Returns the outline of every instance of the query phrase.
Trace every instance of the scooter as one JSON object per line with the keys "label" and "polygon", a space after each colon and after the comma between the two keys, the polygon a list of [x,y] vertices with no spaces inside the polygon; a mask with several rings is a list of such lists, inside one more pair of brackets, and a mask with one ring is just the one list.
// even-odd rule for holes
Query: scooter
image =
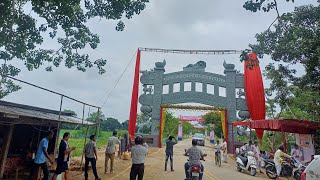
{"label": "scooter", "polygon": [[237,156],[236,161],[237,170],[240,172],[244,171],[248,171],[250,174],[250,175],[254,176],[256,175],[256,171],[257,167],[256,164],[256,160],[252,151],[250,151],[246,153],[242,152],[237,152]]}
{"label": "scooter", "polygon": [[[282,177],[289,177],[293,175],[294,169],[294,168],[298,168],[298,164],[294,158],[290,158],[289,162],[285,161],[282,163],[282,167],[280,175]],[[267,176],[271,179],[276,179],[277,177],[277,175],[274,161],[273,160],[270,160],[266,161],[266,172]]]}
{"label": "scooter", "polygon": [[[199,165],[193,165],[189,167],[188,172],[189,174],[188,178],[189,176],[188,180],[199,180],[200,176],[200,174],[204,174],[203,173],[201,170],[201,164]],[[188,156],[186,153],[187,150],[185,148],[185,154],[183,155]],[[205,161],[203,157],[199,160],[201,160]],[[206,154],[204,154],[204,157],[208,155]],[[189,161],[189,159],[186,160]]]}

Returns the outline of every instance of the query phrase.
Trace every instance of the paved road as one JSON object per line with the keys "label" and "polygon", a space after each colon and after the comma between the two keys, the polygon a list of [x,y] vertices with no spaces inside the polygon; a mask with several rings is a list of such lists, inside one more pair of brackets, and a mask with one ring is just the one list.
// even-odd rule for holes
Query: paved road
{"label": "paved road", "polygon": [[[186,161],[187,157],[183,156],[184,150],[191,146],[191,139],[187,139],[187,140],[180,142],[175,146],[174,153],[174,172],[169,171],[165,172],[164,167],[165,156],[164,149],[153,149],[151,153],[147,158],[145,164],[146,166],[144,179],[149,180],[181,180],[185,178],[184,171],[184,164]],[[227,163],[223,163],[221,167],[217,167],[214,163],[214,153],[213,149],[211,145],[207,145],[206,147],[200,147],[204,153],[208,154],[205,162],[203,162],[205,169],[204,176],[203,180],[231,180],[236,179],[238,180],[265,179],[265,176],[261,174],[256,175],[259,177],[253,177],[248,174],[244,173],[237,172],[233,160],[229,159]],[[121,170],[118,169],[116,173],[111,175],[109,174],[101,176],[103,180],[104,179],[124,180],[129,178],[130,167],[130,163],[124,162],[129,164]],[[121,163],[122,160],[116,160]]]}

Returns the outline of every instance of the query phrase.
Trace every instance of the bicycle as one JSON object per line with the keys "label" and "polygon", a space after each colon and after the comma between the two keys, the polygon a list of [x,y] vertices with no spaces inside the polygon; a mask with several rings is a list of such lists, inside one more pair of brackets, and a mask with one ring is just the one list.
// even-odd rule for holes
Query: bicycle
{"label": "bicycle", "polygon": [[219,151],[218,150],[215,154],[215,164],[219,166],[220,168],[221,166],[221,152]]}

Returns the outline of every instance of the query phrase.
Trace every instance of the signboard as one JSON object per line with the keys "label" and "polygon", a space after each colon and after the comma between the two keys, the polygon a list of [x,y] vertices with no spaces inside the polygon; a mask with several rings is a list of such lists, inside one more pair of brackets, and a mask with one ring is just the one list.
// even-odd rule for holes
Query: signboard
{"label": "signboard", "polygon": [[210,133],[210,143],[213,144],[214,144],[215,135],[213,129]]}
{"label": "signboard", "polygon": [[182,135],[183,129],[182,128],[182,124],[179,124],[178,129],[178,141],[182,141]]}

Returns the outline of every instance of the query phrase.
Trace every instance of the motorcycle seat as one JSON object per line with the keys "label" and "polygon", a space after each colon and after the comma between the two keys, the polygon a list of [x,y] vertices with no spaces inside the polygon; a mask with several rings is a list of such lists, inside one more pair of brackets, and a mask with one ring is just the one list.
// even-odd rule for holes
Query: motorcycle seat
{"label": "motorcycle seat", "polygon": [[247,165],[248,159],[248,158],[241,156],[239,156],[239,157],[244,164]]}

